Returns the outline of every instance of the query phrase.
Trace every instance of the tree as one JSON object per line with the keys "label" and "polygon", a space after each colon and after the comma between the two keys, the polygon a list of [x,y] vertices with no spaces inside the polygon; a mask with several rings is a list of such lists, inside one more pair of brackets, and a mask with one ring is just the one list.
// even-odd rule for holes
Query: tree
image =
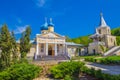
{"label": "tree", "polygon": [[11,33],[11,38],[12,50],[11,48],[12,55],[12,59],[13,63],[16,63],[18,59],[18,53],[17,55],[18,51],[16,40],[14,34],[13,30]]}
{"label": "tree", "polygon": [[2,52],[1,51],[0,63],[1,61],[0,65],[1,69],[5,69],[5,68],[10,66],[10,62],[11,58],[10,60],[11,48],[12,44],[11,43],[11,37],[10,33],[6,24],[2,26],[0,33],[0,48]]}
{"label": "tree", "polygon": [[72,42],[72,41],[69,36],[65,36],[66,40],[66,42]]}
{"label": "tree", "polygon": [[30,40],[31,30],[29,26],[28,26],[25,31],[25,32],[22,33],[22,36],[20,40],[20,48],[21,58],[24,59],[25,59],[27,54],[30,50],[31,44],[30,45]]}

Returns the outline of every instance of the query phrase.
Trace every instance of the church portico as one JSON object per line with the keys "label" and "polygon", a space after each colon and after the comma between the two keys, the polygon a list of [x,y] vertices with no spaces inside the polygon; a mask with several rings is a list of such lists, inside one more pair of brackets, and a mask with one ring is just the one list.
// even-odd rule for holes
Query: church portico
{"label": "church portico", "polygon": [[65,54],[65,44],[53,43],[37,43],[36,48],[36,52],[37,56],[55,56],[63,54]]}

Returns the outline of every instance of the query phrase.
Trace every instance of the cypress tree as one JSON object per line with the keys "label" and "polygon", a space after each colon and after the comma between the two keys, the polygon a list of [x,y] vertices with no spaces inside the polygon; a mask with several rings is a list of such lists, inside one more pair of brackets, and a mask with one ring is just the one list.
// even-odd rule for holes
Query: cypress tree
{"label": "cypress tree", "polygon": [[11,33],[11,38],[12,50],[11,48],[12,56],[12,62],[15,63],[16,63],[18,59],[18,55],[17,52],[18,54],[18,49],[16,41],[13,30]]}
{"label": "cypress tree", "polygon": [[22,33],[22,36],[20,40],[20,48],[21,58],[24,59],[25,59],[27,54],[30,50],[31,44],[30,43],[30,39],[31,31],[30,26],[28,26],[25,31],[25,32]]}
{"label": "cypress tree", "polygon": [[0,60],[1,63],[0,64],[1,69],[3,69],[10,66],[10,61],[11,59],[10,58],[11,54],[10,56],[11,52],[11,45],[12,47],[11,41],[11,37],[10,33],[6,24],[4,24],[1,29],[0,34],[0,49],[2,50]]}

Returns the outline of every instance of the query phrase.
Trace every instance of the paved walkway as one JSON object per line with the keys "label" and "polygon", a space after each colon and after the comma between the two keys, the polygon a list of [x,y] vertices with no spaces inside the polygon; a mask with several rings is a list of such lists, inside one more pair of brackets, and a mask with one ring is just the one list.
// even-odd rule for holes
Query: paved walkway
{"label": "paved walkway", "polygon": [[112,66],[108,65],[104,65],[95,63],[86,62],[86,66],[90,68],[92,68],[92,67],[96,69],[96,70],[101,69],[103,73],[107,73],[113,75],[120,75],[120,65],[118,66],[119,65]]}

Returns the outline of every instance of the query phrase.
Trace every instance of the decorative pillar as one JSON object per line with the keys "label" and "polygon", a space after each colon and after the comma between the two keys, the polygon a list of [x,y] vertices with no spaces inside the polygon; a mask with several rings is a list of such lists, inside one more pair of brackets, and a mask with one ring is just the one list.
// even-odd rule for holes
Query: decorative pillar
{"label": "decorative pillar", "polygon": [[78,57],[79,55],[80,52],[79,51],[79,46],[78,49]]}
{"label": "decorative pillar", "polygon": [[55,42],[55,56],[57,56],[57,44]]}
{"label": "decorative pillar", "polygon": [[67,53],[66,52],[66,48],[64,43],[63,45],[63,54]]}
{"label": "decorative pillar", "polygon": [[35,60],[37,59],[39,52],[39,44],[37,42],[36,46],[36,49]]}
{"label": "decorative pillar", "polygon": [[46,56],[48,56],[48,43],[46,43]]}
{"label": "decorative pillar", "polygon": [[68,56],[68,52],[67,45],[65,45],[65,50],[66,48],[65,52]]}

